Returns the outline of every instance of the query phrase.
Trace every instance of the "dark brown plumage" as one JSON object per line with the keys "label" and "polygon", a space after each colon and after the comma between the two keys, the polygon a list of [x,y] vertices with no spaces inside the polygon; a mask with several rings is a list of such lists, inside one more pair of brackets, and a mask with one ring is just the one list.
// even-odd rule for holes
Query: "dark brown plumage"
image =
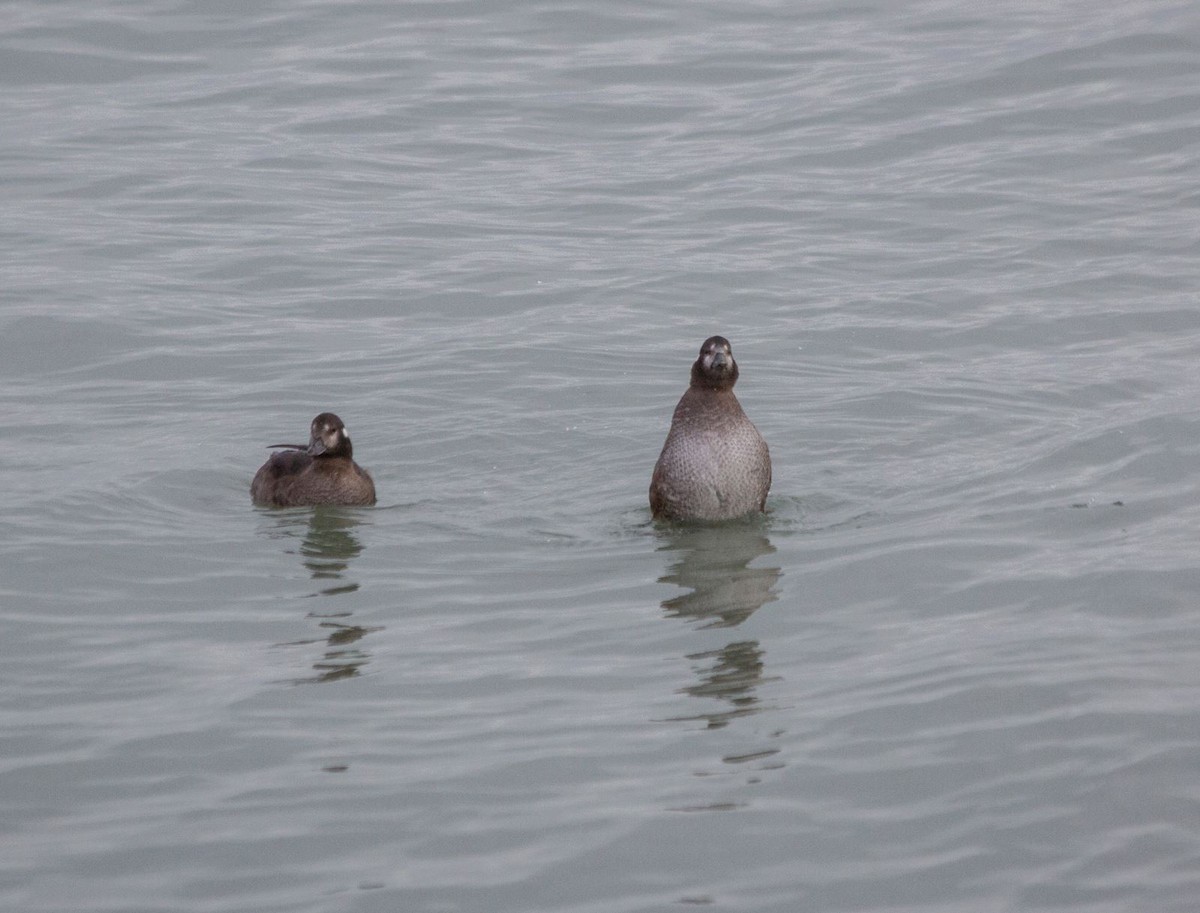
{"label": "dark brown plumage", "polygon": [[349,434],[339,416],[327,412],[319,415],[312,421],[309,445],[278,444],[272,447],[286,448],[285,452],[273,454],[257,472],[251,484],[251,497],[256,505],[281,507],[327,505],[362,506],[373,505],[376,500],[374,484],[369,473],[354,462]]}
{"label": "dark brown plumage", "polygon": [[764,511],[771,480],[771,463],[767,444],[741,407],[732,389],[740,375],[727,338],[714,336],[705,341],[691,370],[691,382],[674,411],[671,427],[653,473],[648,496],[654,518],[689,521],[722,521]]}

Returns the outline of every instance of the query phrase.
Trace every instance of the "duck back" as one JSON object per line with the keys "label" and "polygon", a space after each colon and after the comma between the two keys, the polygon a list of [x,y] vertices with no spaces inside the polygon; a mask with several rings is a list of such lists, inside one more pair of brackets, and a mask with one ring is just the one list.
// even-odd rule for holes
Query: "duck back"
{"label": "duck back", "polygon": [[721,521],[763,511],[771,480],[771,467],[768,446],[731,391],[720,392],[689,389],[682,397],[674,413],[671,428],[653,473],[650,491],[651,512],[657,517],[680,520]]}
{"label": "duck back", "polygon": [[289,451],[272,455],[256,474],[251,485],[252,500],[259,505],[281,507],[326,505],[367,506],[376,502],[374,483],[369,473],[351,460],[341,458],[315,459],[305,452]]}

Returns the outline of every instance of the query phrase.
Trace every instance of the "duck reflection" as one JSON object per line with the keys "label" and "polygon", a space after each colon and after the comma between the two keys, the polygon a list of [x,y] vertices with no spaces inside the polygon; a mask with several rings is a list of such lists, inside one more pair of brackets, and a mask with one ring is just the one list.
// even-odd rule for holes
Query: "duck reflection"
{"label": "duck reflection", "polygon": [[[363,547],[353,532],[360,520],[352,514],[329,508],[317,508],[312,511],[304,537],[299,550],[304,564],[316,581],[341,581],[352,560],[362,553]],[[313,595],[336,595],[356,591],[360,585],[355,582],[342,583],[338,582]]]}
{"label": "duck reflection", "polygon": [[[752,560],[776,552],[759,523],[673,529],[664,533],[668,538],[660,550],[680,553],[677,560],[659,582],[676,584],[689,591],[661,603],[668,616],[694,621],[700,629],[737,627],[763,605],[778,598],[776,585],[783,572],[778,566],[750,567]],[[700,680],[682,690],[698,698],[722,700],[726,709],[701,714],[711,729],[725,726],[733,718],[756,711],[759,700],[754,690],[764,675],[764,652],[757,640],[737,639],[720,648],[686,655],[694,664]]]}
{"label": "duck reflection", "polygon": [[[354,512],[333,507],[318,507],[309,511],[280,518],[276,531],[295,536],[303,525],[302,541],[298,550],[303,564],[321,587],[309,597],[333,597],[346,595],[359,590],[359,582],[346,580],[346,573],[363,548],[354,531],[362,521]],[[319,644],[323,646],[322,656],[313,666],[315,675],[291,679],[294,684],[323,683],[355,677],[370,660],[370,655],[359,643],[367,634],[383,629],[351,623],[352,611],[341,611],[310,611],[308,617],[316,620],[322,636],[293,642],[280,646],[301,646]]]}

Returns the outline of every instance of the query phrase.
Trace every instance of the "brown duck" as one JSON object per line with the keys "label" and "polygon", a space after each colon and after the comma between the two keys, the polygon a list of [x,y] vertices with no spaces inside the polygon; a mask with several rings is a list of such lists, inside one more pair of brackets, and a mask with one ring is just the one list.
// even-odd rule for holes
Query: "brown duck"
{"label": "brown duck", "polygon": [[674,411],[671,427],[653,473],[648,497],[654,518],[688,521],[722,521],[764,511],[771,480],[771,463],[767,444],[743,410],[733,391],[739,373],[728,339],[715,335],[705,341],[691,370],[691,382]]}
{"label": "brown duck", "polygon": [[350,437],[341,419],[336,414],[325,412],[312,420],[309,445],[285,444],[270,445],[275,448],[285,448],[285,452],[273,454],[257,472],[251,484],[251,495],[254,504],[279,507],[329,505],[360,506],[373,505],[376,500],[375,488],[370,474],[353,461]]}

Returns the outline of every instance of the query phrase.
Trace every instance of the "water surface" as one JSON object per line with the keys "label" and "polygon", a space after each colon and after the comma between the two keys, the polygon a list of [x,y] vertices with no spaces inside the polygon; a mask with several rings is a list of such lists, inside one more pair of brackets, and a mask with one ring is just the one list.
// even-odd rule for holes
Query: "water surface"
{"label": "water surface", "polygon": [[[0,902],[24,911],[663,911],[1190,911],[1200,895],[1198,522],[1200,14],[1192,3],[1084,4],[580,3],[13,3],[0,20],[0,377],[3,381],[0,650],[7,685],[0,703]],[[772,447],[775,480],[765,519],[713,529],[655,527],[645,504],[650,472],[700,342],[715,332],[731,338],[741,369],[738,396]],[[374,510],[253,509],[246,490],[270,443],[296,438],[320,410],[339,413],[380,490]]]}

